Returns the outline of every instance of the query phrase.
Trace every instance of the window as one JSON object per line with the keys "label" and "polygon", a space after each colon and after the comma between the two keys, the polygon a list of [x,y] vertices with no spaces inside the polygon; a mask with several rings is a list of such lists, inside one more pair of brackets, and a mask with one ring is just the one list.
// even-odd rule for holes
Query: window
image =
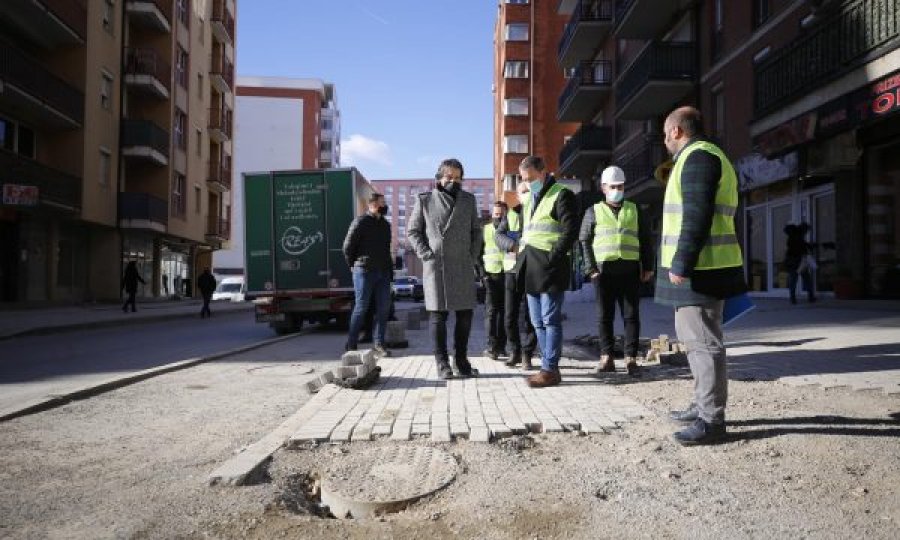
{"label": "window", "polygon": [[529,74],[529,61],[507,61],[504,67],[504,78],[528,78]]}
{"label": "window", "polygon": [[510,98],[504,100],[504,114],[510,116],[525,116],[529,114],[529,100],[526,98]]}
{"label": "window", "polygon": [[2,117],[0,117],[0,148],[10,152],[14,152],[26,157],[34,159],[35,155],[35,136],[34,131],[27,127]]}
{"label": "window", "polygon": [[529,37],[529,27],[528,23],[508,23],[505,28],[505,37],[506,41],[528,41]]}
{"label": "window", "polygon": [[713,21],[711,39],[711,57],[714,61],[720,56],[722,51],[723,29],[723,0],[714,0],[713,5]]}
{"label": "window", "polygon": [[202,135],[202,130],[196,127],[196,154],[198,157],[202,157],[203,140]]}
{"label": "window", "polygon": [[19,155],[33,159],[35,158],[35,135],[33,130],[19,124],[17,131],[17,152]]}
{"label": "window", "polygon": [[195,213],[200,215],[201,211],[201,189],[199,186],[195,186],[194,188],[195,198],[194,196],[195,208]]}
{"label": "window", "polygon": [[197,96],[202,100],[204,97],[204,87],[203,80],[204,82],[204,77],[202,72],[198,72],[197,77]]}
{"label": "window", "polygon": [[188,54],[184,49],[179,46],[176,53],[175,78],[177,83],[183,88],[188,89],[188,69],[189,59]]}
{"label": "window", "polygon": [[713,130],[714,136],[719,144],[724,143],[725,135],[725,99],[722,84],[714,88],[712,95],[713,113]]}
{"label": "window", "polygon": [[172,214],[176,216],[184,217],[185,213],[185,199],[186,179],[185,175],[179,173],[175,173],[173,180],[171,199],[172,210]]}
{"label": "window", "polygon": [[115,11],[114,0],[104,0],[103,5],[102,26],[108,33],[112,34],[114,31],[114,21]]}
{"label": "window", "polygon": [[508,135],[504,137],[504,153],[521,154],[528,154],[528,139],[527,135]]}
{"label": "window", "polygon": [[111,152],[105,148],[100,148],[99,153],[100,153],[99,168],[99,184],[102,186],[108,186],[110,182],[111,170]]}
{"label": "window", "polygon": [[187,150],[186,130],[187,116],[181,111],[176,108],[174,122],[174,140],[177,148],[183,150]]}
{"label": "window", "polygon": [[189,11],[190,13],[189,4],[189,0],[176,0],[176,13],[177,17],[185,26],[189,26]]}
{"label": "window", "polygon": [[101,107],[106,110],[111,110],[112,100],[113,76],[104,70],[101,74],[101,86],[100,91]]}
{"label": "window", "polygon": [[504,191],[515,191],[518,184],[521,180],[520,175],[516,174],[505,174],[503,178],[503,187]]}
{"label": "window", "polygon": [[754,29],[759,27],[767,21],[769,16],[769,0],[754,0],[753,5],[753,18],[752,20]]}
{"label": "window", "polygon": [[15,139],[16,125],[12,122],[4,118],[0,117],[0,148],[11,152],[15,152]]}

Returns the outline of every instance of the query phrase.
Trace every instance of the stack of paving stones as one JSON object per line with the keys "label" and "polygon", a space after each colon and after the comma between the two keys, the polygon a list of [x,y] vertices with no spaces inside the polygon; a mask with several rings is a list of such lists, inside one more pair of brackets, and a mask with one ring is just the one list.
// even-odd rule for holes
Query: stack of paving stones
{"label": "stack of paving stones", "polygon": [[[639,338],[639,356],[643,357],[646,363],[658,363],[676,366],[684,366],[688,365],[685,346],[676,340],[670,339],[668,335],[663,334],[656,338]],[[579,345],[592,348],[599,351],[600,344],[598,336],[588,334],[575,337],[572,341]],[[620,358],[624,356],[624,335],[615,335],[613,357]]]}
{"label": "stack of paving stones", "polygon": [[377,357],[372,349],[368,349],[360,351],[348,351],[343,354],[341,361],[341,366],[324,373],[317,378],[304,384],[304,388],[311,394],[318,392],[327,384],[332,383],[341,387],[358,389],[367,388],[376,382],[379,378],[381,369],[377,364]]}
{"label": "stack of paving stones", "polygon": [[301,411],[306,420],[290,438],[288,444],[297,446],[314,442],[366,441],[379,438],[402,441],[425,436],[435,442],[449,442],[458,437],[479,442],[532,432],[555,432],[606,433],[636,419],[649,415],[647,409],[611,386],[598,383],[595,378],[581,369],[570,369],[563,365],[563,386],[539,389],[528,388],[520,371],[482,357],[472,357],[471,362],[481,372],[478,378],[444,381],[438,378],[434,359],[429,356],[414,356],[382,358],[382,378],[376,386],[364,391],[342,388],[330,395],[327,400],[311,400]]}

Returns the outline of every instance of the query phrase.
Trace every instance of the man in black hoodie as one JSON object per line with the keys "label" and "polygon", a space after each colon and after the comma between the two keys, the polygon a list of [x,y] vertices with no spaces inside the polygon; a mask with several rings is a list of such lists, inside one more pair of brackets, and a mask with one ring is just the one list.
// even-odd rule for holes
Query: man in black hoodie
{"label": "man in black hoodie", "polygon": [[351,318],[346,350],[356,350],[365,315],[372,301],[376,304],[376,336],[374,350],[378,355],[385,356],[390,355],[384,346],[390,299],[390,287],[393,271],[390,247],[391,243],[391,233],[390,224],[384,219],[388,209],[382,194],[373,193],[368,200],[368,209],[367,213],[355,219],[348,230],[343,246],[343,251],[347,264],[351,267],[355,292],[355,303]]}

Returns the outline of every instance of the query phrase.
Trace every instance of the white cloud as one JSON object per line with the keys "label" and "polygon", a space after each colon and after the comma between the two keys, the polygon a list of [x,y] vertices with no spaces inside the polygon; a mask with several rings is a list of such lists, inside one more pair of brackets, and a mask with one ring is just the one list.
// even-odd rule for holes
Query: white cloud
{"label": "white cloud", "polygon": [[372,162],[387,166],[392,166],[391,151],[389,145],[385,142],[369,138],[359,134],[353,134],[349,138],[341,141],[341,163],[347,165],[355,165],[361,162]]}

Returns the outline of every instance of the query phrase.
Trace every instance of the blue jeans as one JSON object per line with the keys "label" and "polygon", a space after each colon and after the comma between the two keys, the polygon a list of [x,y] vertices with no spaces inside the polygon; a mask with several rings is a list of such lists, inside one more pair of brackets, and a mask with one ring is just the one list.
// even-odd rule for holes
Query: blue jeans
{"label": "blue jeans", "polygon": [[542,371],[556,371],[561,357],[562,341],[562,308],[564,297],[564,291],[555,293],[527,294],[527,300],[530,317],[536,333],[539,348],[542,352]]}
{"label": "blue jeans", "polygon": [[390,272],[352,268],[352,274],[355,292],[355,303],[351,318],[347,346],[347,350],[356,350],[358,343],[359,335],[364,323],[365,315],[371,302],[375,302],[376,309],[375,322],[376,334],[375,345],[384,345],[390,302],[390,283],[391,277]]}

